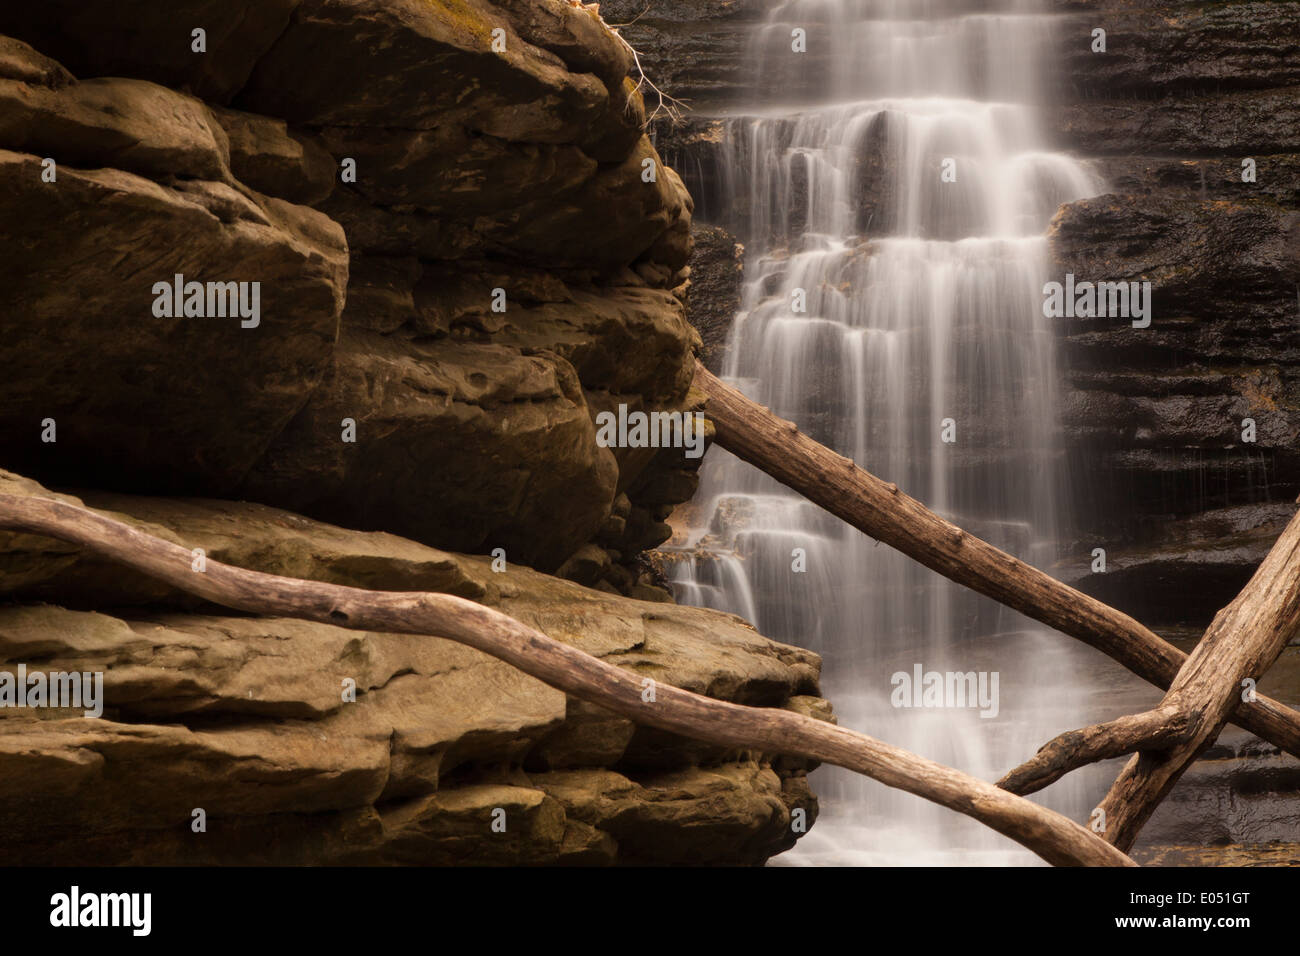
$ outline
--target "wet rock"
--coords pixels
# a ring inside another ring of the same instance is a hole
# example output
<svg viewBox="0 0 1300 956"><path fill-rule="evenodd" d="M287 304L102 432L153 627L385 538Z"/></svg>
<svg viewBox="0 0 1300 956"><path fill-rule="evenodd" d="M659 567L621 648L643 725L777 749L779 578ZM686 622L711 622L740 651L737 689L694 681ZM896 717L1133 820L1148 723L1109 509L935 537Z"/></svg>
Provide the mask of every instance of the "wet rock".
<svg viewBox="0 0 1300 956"><path fill-rule="evenodd" d="M730 101L753 80L752 65L745 55L749 27L766 12L760 0L677 0L671 3L647 4L641 0L602 0L602 13L610 24L627 24L619 29L640 55L641 64L652 82L678 100L688 101L693 110L707 111L710 105Z"/></svg>
<svg viewBox="0 0 1300 956"><path fill-rule="evenodd" d="M1295 512L1294 504L1275 503L1209 510L1182 518L1150 519L1115 542L1099 535L1083 544L1075 556L1056 568L1056 576L1115 607L1144 615L1143 620L1150 626L1207 621L1241 591ZM1105 549L1105 572L1093 573L1093 546ZM1163 617L1153 618L1151 608L1166 609Z"/></svg>
<svg viewBox="0 0 1300 956"><path fill-rule="evenodd" d="M1059 51L1062 75L1068 78L1074 95L1089 98L1127 95L1146 98L1161 92L1183 94L1199 91L1235 91L1300 84L1300 67L1293 54L1300 41L1300 26L1289 3L1260 2L1135 4L1137 3L1102 3L1085 15L1073 14L1061 25ZM1091 52L1093 28L1105 28L1107 48L1103 55Z"/></svg>
<svg viewBox="0 0 1300 956"><path fill-rule="evenodd" d="M1135 542L1153 522L1188 516L1202 510L1294 496L1300 488L1300 460L1293 449L1300 430L1300 402L1296 364L1300 356L1300 334L1295 325L1295 290L1300 279L1296 250L1297 212L1263 201L1204 200L1161 192L1140 196L1108 195L1065 206L1054 223L1052 237L1058 275L1071 271L1078 279L1151 282L1151 327L1134 329L1125 319L1061 320L1070 387L1061 406L1086 533L1114 542ZM1156 589L1148 615L1183 611L1182 603L1155 604Z"/></svg>
<svg viewBox="0 0 1300 956"><path fill-rule="evenodd" d="M1155 100L1119 100L1073 104L1053 112L1053 127L1061 143L1086 155L1122 153L1136 146L1146 154L1249 156L1256 152L1268 154L1300 152L1300 135L1296 124L1300 117L1300 104L1295 87L1283 89L1264 89L1232 94L1171 95Z"/></svg>
<svg viewBox="0 0 1300 956"><path fill-rule="evenodd" d="M700 333L704 345L700 357L711 372L718 373L726 344L735 315L739 308L743 273L743 249L733 234L720 227L698 224L694 228L694 252L690 261L691 281L687 314L691 323Z"/></svg>

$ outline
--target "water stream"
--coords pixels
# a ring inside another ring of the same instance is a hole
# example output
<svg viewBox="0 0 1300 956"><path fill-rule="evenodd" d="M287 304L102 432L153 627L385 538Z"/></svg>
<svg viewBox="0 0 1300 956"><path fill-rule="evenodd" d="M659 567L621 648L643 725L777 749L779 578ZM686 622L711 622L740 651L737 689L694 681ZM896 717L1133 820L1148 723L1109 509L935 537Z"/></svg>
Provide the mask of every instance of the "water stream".
<svg viewBox="0 0 1300 956"><path fill-rule="evenodd" d="M1044 231L1059 204L1101 192L1101 184L1071 158L1044 149L1034 99L1042 80L1053 20L1028 3L997 7L958 0L788 0L775 6L751 38L755 102L738 106L726 117L720 187L746 251L743 298L725 359L724 377L775 412L963 527L1043 568L1052 563L1067 501L1056 417L1055 339L1040 307L1047 269ZM678 601L738 612L771 638L813 648L824 657L823 688L843 724L992 781L1056 733L1087 723L1085 649L955 585L848 527L718 448L706 459L700 491L673 547L672 575ZM776 863L858 864L1027 863L1035 859L1010 841L956 814L843 771L825 768L813 777L823 811L812 831ZM997 706L900 706L899 673L910 675L920 671L997 677ZM1045 790L1042 801L1086 822L1091 803L1084 774ZM796 29L806 30L807 52L795 53Z"/></svg>

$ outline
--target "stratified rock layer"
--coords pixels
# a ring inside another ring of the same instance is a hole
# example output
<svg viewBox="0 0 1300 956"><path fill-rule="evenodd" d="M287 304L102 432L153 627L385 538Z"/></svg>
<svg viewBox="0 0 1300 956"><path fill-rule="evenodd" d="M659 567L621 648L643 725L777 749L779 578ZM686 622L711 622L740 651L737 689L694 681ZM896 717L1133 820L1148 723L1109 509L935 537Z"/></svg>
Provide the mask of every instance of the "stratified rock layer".
<svg viewBox="0 0 1300 956"><path fill-rule="evenodd" d="M663 503L638 498L660 470L690 469L680 453L629 457L598 446L592 416L609 405L684 409L696 337L678 299L690 246L690 197L642 132L644 108L628 74L632 54L592 11L563 1L289 0L279 4L137 3L110 12L58 0L41 6L0 4L0 162L7 166L0 215L26 231L0 270L8 295L0 347L0 455L37 478L135 491L250 497L367 529L389 529L463 551L505 548L512 559L552 571L585 546L612 550L607 585L626 591L640 547L662 523ZM260 322L208 315L159 318L153 287L180 274L189 282L260 282ZM639 537L613 541L606 532L621 493ZM46 157L56 163L54 182L41 177Z"/></svg>
<svg viewBox="0 0 1300 956"><path fill-rule="evenodd" d="M0 722L0 825L4 863L596 863L629 862L758 863L794 843L791 810L817 811L802 764L700 744L652 730L565 695L485 654L439 638L362 632L289 619L237 616L62 543L34 536L0 532L0 667L103 673L106 708L98 719L70 711L9 711ZM491 560L441 551L387 534L348 531L263 505L87 492L84 503L153 534L204 551L207 558L272 573L376 589L441 591L477 600L620 667L721 699L823 714L816 655L766 640L732 615L611 596L517 566L495 573ZM0 471L0 493L50 494L34 483ZM192 830L194 809L205 810L207 832ZM504 810L505 833L493 829L497 809Z"/></svg>
<svg viewBox="0 0 1300 956"><path fill-rule="evenodd" d="M1060 572L1148 622L1203 624L1244 585L1285 520L1283 513L1300 491L1300 326L1296 315L1300 282L1300 141L1297 137L1295 51L1300 43L1300 3L1130 3L1111 2L1085 12L1069 12L1061 24L1061 107L1048 113L1061 144L1091 159L1111 191L1062 208L1051 228L1056 272L1087 280L1151 282L1151 327L1133 329L1126 319L1062 319L1068 380L1064 417L1080 504L1078 554ZM1094 547L1107 549L1107 573L1087 574ZM1091 30L1107 30L1107 52L1091 53Z"/></svg>
<svg viewBox="0 0 1300 956"><path fill-rule="evenodd" d="M687 411L697 335L683 315L693 200L649 140L628 50L591 9L562 0L130 0L110 7L73 1L0 3L0 219L12 239L0 268L0 464L54 487L76 487L86 502L238 566L381 589L437 589L485 602L616 664L723 699L822 714L815 655L770 643L735 618L673 607L660 575L640 554L668 538L667 514L695 490L697 461L677 450L606 448L597 443L593 416L607 409ZM759 863L793 843L792 810L816 811L800 762L715 749L645 729L553 690L506 665L452 643L230 614L50 540L0 534L0 665L104 671L105 716L29 710L0 712L0 853L6 863ZM166 314L154 289L183 282L257 284L256 317L221 313L200 296L191 314ZM0 471L0 489L45 493L39 484Z"/></svg>

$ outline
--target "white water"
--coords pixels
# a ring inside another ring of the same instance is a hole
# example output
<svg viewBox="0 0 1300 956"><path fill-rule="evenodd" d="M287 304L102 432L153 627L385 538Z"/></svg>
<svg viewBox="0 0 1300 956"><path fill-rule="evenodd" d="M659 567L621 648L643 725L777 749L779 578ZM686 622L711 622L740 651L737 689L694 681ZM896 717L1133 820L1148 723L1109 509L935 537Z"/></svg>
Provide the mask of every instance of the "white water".
<svg viewBox="0 0 1300 956"><path fill-rule="evenodd" d="M777 413L965 528L1041 567L1051 564L1064 500L1055 404L1054 340L1041 308L1046 269L1044 231L1058 204L1100 192L1100 185L1070 158L1043 150L1033 105L1053 21L1024 4L998 12L972 12L979 4L957 1L786 0L752 38L757 104L738 109L727 119L723 189L747 251L743 300L732 334L723 375ZM1055 734L1081 724L1087 690L1079 649L1064 638L966 591L846 526L718 448L709 453L690 528L674 539L677 600L735 611L775 639L811 647L824 657L823 688L843 724L986 779L994 780ZM1029 863L1035 859L1010 841L955 813L829 767L813 777L823 813L812 831L778 863L857 864ZM925 671L998 672L1000 712L990 720L974 710L892 707L892 673ZM1069 778L1043 793L1042 801L1086 822L1092 796ZM791 53L791 29L806 28L809 53ZM941 163L955 159L956 182L941 182ZM795 548L806 551L807 572L792 571ZM955 421L956 442L940 440L945 418ZM796 289L806 292L807 312L792 310Z"/></svg>

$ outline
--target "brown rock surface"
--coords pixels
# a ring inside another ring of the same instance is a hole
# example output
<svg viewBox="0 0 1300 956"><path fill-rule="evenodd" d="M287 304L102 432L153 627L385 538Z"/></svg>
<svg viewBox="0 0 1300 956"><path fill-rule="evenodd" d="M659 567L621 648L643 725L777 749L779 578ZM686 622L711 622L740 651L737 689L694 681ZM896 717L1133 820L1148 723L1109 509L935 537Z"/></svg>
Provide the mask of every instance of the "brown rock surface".
<svg viewBox="0 0 1300 956"><path fill-rule="evenodd" d="M627 75L631 55L591 10L559 0L276 0L270 3L130 0L114 7L55 1L0 10L0 220L18 237L0 270L8 294L0 318L0 464L79 491L85 500L235 565L370 587L444 590L485 602L610 661L721 698L775 707L816 694L817 657L771 643L728 616L675 607L639 554L667 538L666 514L695 488L694 461L673 450L601 448L592 417L613 407L684 411L698 336L683 318L693 200L643 132L644 105ZM456 644L233 615L47 539L0 535L0 654L6 662L104 671L105 716L23 711L0 719L0 823L6 862L201 863L757 863L792 844L791 808L816 809L801 766L646 732ZM241 329L238 318L155 317L152 286L179 273L188 280L261 282L261 324ZM470 552L505 547L507 567L428 545ZM592 589L528 569L528 563L583 579ZM5 475L0 486L44 493L40 485ZM190 828L196 807L207 812L207 833ZM43 158L57 161L57 179L42 181ZM41 441L44 419L55 419L57 441ZM206 30L206 52L191 48L196 28ZM355 680L356 702L343 701L343 680ZM294 512L366 529L349 532Z"/></svg>
<svg viewBox="0 0 1300 956"><path fill-rule="evenodd" d="M407 862L440 863L655 862L755 863L792 844L790 809L816 807L801 778L807 767L773 766L770 756L732 752L634 728L630 722L573 699L484 654L444 640L352 631L295 620L235 616L48 539L0 532L0 666L104 673L104 716L55 711L7 714L0 722L0 763L10 784L0 795L5 862L50 861L49 834L79 828L68 862L93 852L100 862ZM373 588L442 590L479 600L619 666L712 696L758 706L807 707L820 669L816 655L765 640L737 618L715 612L631 601L514 566L493 573L490 560L439 551L390 535L347 531L258 504L98 494L87 501L152 533L204 550L208 558L260 570ZM33 482L0 472L4 492L49 494ZM207 833L188 829L194 807L207 811ZM492 810L506 811L506 835L492 831ZM57 594L72 607L40 603ZM355 686L355 703L344 700L348 680Z"/></svg>
<svg viewBox="0 0 1300 956"><path fill-rule="evenodd" d="M597 447L586 392L608 393L635 406L683 408L695 343L678 298L690 249L690 197L642 132L643 109L627 75L631 54L591 11L562 1L305 0L252 8L186 0L161 15L155 4L133 2L120 19L59 2L37 10L0 11L0 98L0 141L19 189L7 192L0 216L33 224L21 250L0 272L11 290L11 327L0 353L8 375L0 455L36 476L75 484L90 469L99 484L123 490L262 496L284 506L465 549L509 548L512 559L555 569L607 523L616 487L636 496L650 462ZM189 280L260 281L264 318L258 330L207 319L158 320L150 313L152 284L180 272ZM340 444L343 417L360 423L357 446ZM41 183L39 158L58 161L59 180ZM208 53L192 52L189 31L207 29ZM58 443L40 442L42 420L57 422ZM636 554L629 551L610 580L624 581ZM355 162L356 179L339 175L344 159ZM66 59L79 82L44 50ZM349 259L359 282L347 288ZM506 313L492 308L499 288Z"/></svg>

